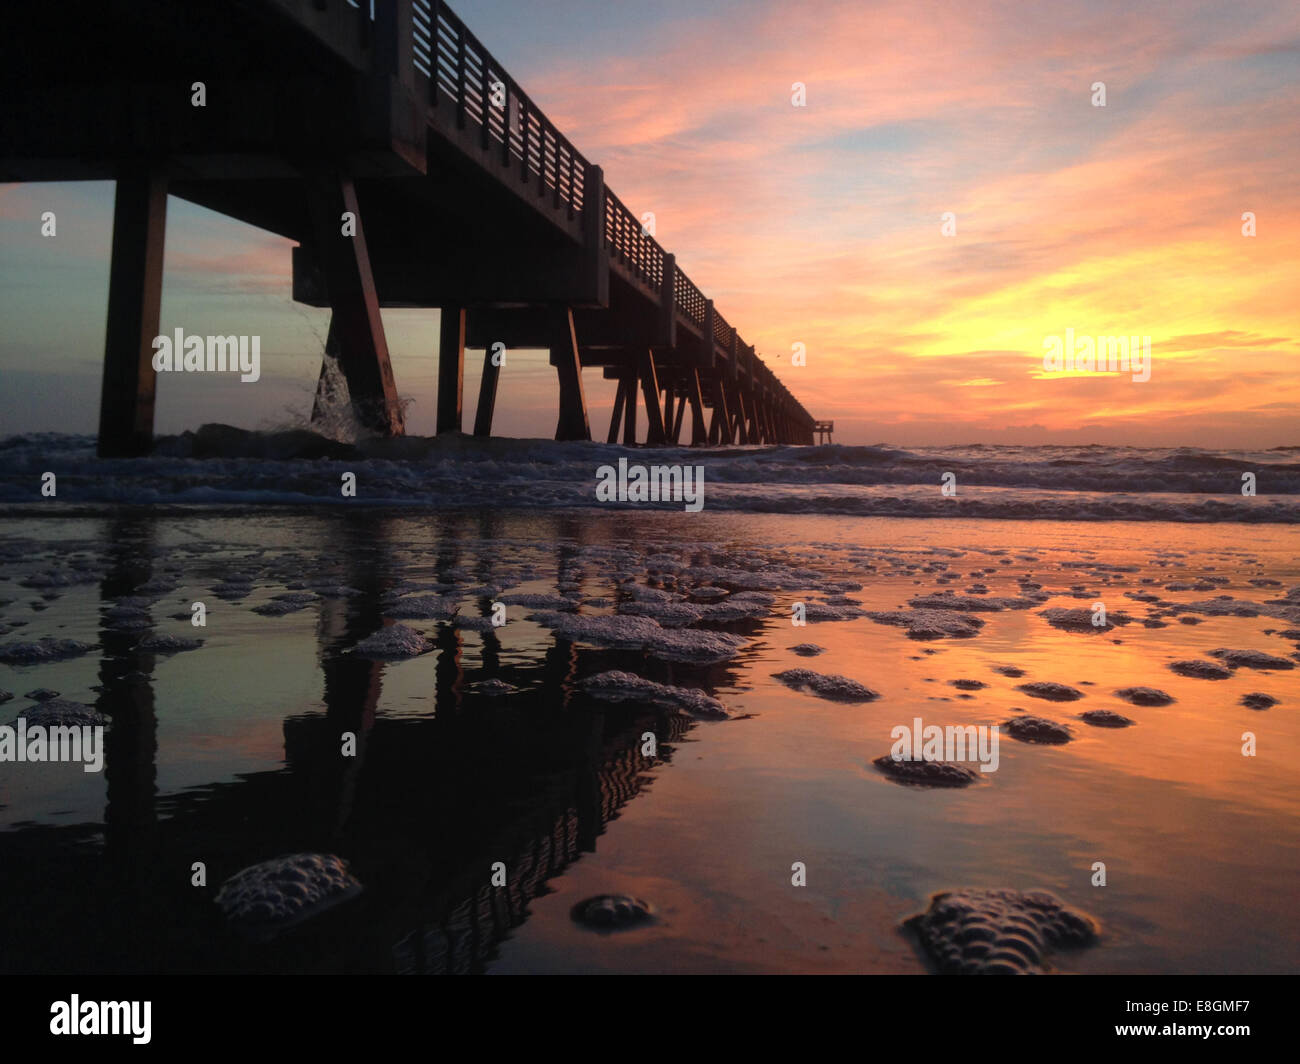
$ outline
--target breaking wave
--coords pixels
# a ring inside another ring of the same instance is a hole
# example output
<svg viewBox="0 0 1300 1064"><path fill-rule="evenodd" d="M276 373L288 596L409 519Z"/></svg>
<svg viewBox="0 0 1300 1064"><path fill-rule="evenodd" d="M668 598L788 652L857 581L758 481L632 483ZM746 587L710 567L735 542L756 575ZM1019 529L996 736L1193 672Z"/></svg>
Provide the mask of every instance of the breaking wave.
<svg viewBox="0 0 1300 1064"><path fill-rule="evenodd" d="M0 501L8 506L51 505L39 492L43 473L57 474L57 504L86 506L131 504L216 506L329 504L456 508L553 508L610 507L595 498L596 470L621 458L646 465L703 465L708 510L902 517L1300 523L1300 447L1254 452L1175 448L974 446L905 449L881 445L723 448L648 448L459 435L342 441L304 429L258 432L208 424L197 431L158 438L153 456L139 459L98 459L91 436L46 433L11 436L0 441ZM357 497L344 499L339 486L343 472L357 473ZM957 495L945 498L938 489L945 472L956 475ZM1241 495L1242 473L1256 476L1256 497ZM625 507L680 509L680 503L623 503Z"/></svg>

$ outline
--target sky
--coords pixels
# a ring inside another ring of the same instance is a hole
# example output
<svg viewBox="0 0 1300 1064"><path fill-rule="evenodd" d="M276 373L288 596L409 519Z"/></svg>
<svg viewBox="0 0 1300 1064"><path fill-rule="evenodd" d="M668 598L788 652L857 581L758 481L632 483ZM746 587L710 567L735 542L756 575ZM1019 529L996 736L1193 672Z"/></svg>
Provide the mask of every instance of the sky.
<svg viewBox="0 0 1300 1064"><path fill-rule="evenodd" d="M975 443L1107 444L1260 448L1300 444L1300 10L1293 0L1215 3L930 3L857 0L452 0L451 6L636 214L654 212L657 238L815 417L835 419L835 442L912 446ZM112 184L0 184L0 434L43 429L92 432L97 421L112 214ZM306 423L329 317L290 300L290 242L171 198L169 205L161 331L261 334L264 376L255 386L190 374L159 379L156 429L171 433L213 420L259 429ZM384 310L385 326L410 433L432 433L436 406L437 310ZM543 352L510 352L497 403L498 433L547 437L554 431L558 388ZM1151 377L1044 370L1045 343L1070 331L1076 337L1149 336ZM595 369L584 374L594 435L603 439L614 392ZM471 424L482 352L470 352L466 376L466 426ZM56 211L57 236L41 237L41 212ZM805 345L807 365L791 365L793 344ZM1255 236L1243 235L1243 213L1253 213Z"/></svg>

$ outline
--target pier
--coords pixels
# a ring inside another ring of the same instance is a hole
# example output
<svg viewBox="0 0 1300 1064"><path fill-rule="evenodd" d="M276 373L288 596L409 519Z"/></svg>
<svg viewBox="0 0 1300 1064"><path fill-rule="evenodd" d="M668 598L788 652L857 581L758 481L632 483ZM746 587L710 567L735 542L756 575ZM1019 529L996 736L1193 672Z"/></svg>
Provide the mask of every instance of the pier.
<svg viewBox="0 0 1300 1064"><path fill-rule="evenodd" d="M581 370L597 366L618 388L607 440L637 443L642 412L647 445L811 444L818 424L604 180L603 170L576 149L445 3L432 0L73 0L30 8L9 24L0 79L9 101L0 135L0 181L115 180L116 192L99 434L101 456L146 454L152 445L155 385L152 343L159 330L167 197L175 196L292 239L292 298L332 312L325 356L337 358L357 419L372 432L393 437L405 429L381 315L383 307L439 307L437 432L467 431L463 397L466 347L487 350L472 432L491 436L500 368L489 355L494 345L548 349L558 382L556 440L593 439Z"/></svg>

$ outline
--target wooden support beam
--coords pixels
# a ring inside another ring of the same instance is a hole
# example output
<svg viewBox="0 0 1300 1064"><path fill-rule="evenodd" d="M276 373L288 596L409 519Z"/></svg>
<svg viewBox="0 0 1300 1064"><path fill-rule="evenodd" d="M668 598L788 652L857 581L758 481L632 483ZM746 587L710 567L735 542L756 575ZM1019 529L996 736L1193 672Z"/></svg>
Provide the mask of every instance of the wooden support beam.
<svg viewBox="0 0 1300 1064"><path fill-rule="evenodd" d="M677 404L675 414L672 418L672 426L670 434L670 438L673 445L678 445L680 441L680 437L684 415L687 403L686 398L682 397Z"/></svg>
<svg viewBox="0 0 1300 1064"><path fill-rule="evenodd" d="M554 310L552 321L551 360L556 366L560 385L559 414L555 439L560 440L591 440L591 435L581 376L581 366L572 310L568 306Z"/></svg>
<svg viewBox="0 0 1300 1064"><path fill-rule="evenodd" d="M315 249L333 312L332 323L338 344L340 367L346 380L353 409L359 423L384 436L398 436L404 434L404 418L391 367L363 226L353 182L348 177L331 173L317 173L307 179L307 197L315 239ZM344 236L344 213L350 214L355 231Z"/></svg>
<svg viewBox="0 0 1300 1064"><path fill-rule="evenodd" d="M731 389L730 403L734 420L733 441L742 445L746 445L750 443L748 428L748 416L746 408L745 396L741 386L732 384Z"/></svg>
<svg viewBox="0 0 1300 1064"><path fill-rule="evenodd" d="M463 413L463 395L466 312L464 306L445 306L440 309L440 331L436 434L462 431Z"/></svg>
<svg viewBox="0 0 1300 1064"><path fill-rule="evenodd" d="M663 398L662 405L664 422L667 436L670 441L675 443L676 439L672 432L674 420L675 394L672 384L661 385Z"/></svg>
<svg viewBox="0 0 1300 1064"><path fill-rule="evenodd" d="M142 165L125 168L117 178L99 428L98 452L101 457L135 456L149 452L152 444L156 382L153 364L153 340L158 336L162 287L167 191L167 176L159 169Z"/></svg>
<svg viewBox="0 0 1300 1064"><path fill-rule="evenodd" d="M636 400L636 372L633 368L625 371L623 378L623 384L625 388L625 397L624 446L631 446L636 444L637 428L637 414L638 404Z"/></svg>
<svg viewBox="0 0 1300 1064"><path fill-rule="evenodd" d="M666 433L662 409L659 404L659 391L653 353L646 348L639 357L639 373L648 419L647 445L662 445L666 443Z"/></svg>
<svg viewBox="0 0 1300 1064"><path fill-rule="evenodd" d="M701 445L709 442L711 434L705 425L703 413L703 400L698 370L691 370L688 377L688 389L687 400L690 404L692 415L692 446Z"/></svg>
<svg viewBox="0 0 1300 1064"><path fill-rule="evenodd" d="M593 300L596 304L608 307L610 300L610 289L609 284L610 262L606 241L606 192L602 167L589 163L584 174L582 231L586 268L584 272L590 279ZM509 137L506 141L508 151Z"/></svg>
<svg viewBox="0 0 1300 1064"><path fill-rule="evenodd" d="M617 442L619 428L623 415L628 383L627 378L620 378L617 388L607 441L608 443L613 444ZM632 401L636 399L633 394Z"/></svg>
<svg viewBox="0 0 1300 1064"><path fill-rule="evenodd" d="M676 323L676 272L675 257L672 253L664 255L662 271L659 312L659 345L668 348L674 348L677 342Z"/></svg>
<svg viewBox="0 0 1300 1064"><path fill-rule="evenodd" d="M731 444L734 440L734 432L728 395L729 387L723 376L715 378L714 386L716 396L713 411L713 420L710 429L710 443Z"/></svg>
<svg viewBox="0 0 1300 1064"><path fill-rule="evenodd" d="M705 356L700 365L710 369L715 363L715 349L716 313L713 300L705 299L705 311L701 329Z"/></svg>
<svg viewBox="0 0 1300 1064"><path fill-rule="evenodd" d="M484 360L473 434L477 437L490 437L491 433L500 371L500 366L494 363L491 347L484 351Z"/></svg>

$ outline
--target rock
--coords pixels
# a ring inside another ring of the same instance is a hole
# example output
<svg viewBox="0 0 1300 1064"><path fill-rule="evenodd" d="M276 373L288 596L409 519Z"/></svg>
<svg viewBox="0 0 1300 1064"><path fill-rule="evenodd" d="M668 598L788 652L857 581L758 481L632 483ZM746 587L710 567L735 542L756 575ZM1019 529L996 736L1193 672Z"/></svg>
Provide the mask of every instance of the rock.
<svg viewBox="0 0 1300 1064"><path fill-rule="evenodd" d="M274 617L283 616L300 611L319 600L319 596L312 593L306 593L277 595L270 600L252 608L252 612L263 616Z"/></svg>
<svg viewBox="0 0 1300 1064"><path fill-rule="evenodd" d="M718 623L728 623L742 620L766 618L771 611L769 605L758 599L746 597L756 593L748 592L741 592L729 599L714 603L701 603L695 607L699 612L703 624Z"/></svg>
<svg viewBox="0 0 1300 1064"><path fill-rule="evenodd" d="M1037 600L1028 598L959 596L950 590L937 593L915 597L909 600L909 605L916 609L952 610L974 612L1028 609L1037 604Z"/></svg>
<svg viewBox="0 0 1300 1064"><path fill-rule="evenodd" d="M1232 668L1244 667L1258 669L1290 669L1295 667L1293 662L1287 659L1274 656L1260 651L1220 648L1210 651L1210 654Z"/></svg>
<svg viewBox="0 0 1300 1064"><path fill-rule="evenodd" d="M719 664L734 657L749 644L750 640L728 633L705 631L697 629L666 629L653 618L622 615L589 616L560 613L536 613L528 617L551 629L557 637L571 642L625 649L641 649L660 660L708 664Z"/></svg>
<svg viewBox="0 0 1300 1064"><path fill-rule="evenodd" d="M1133 725L1134 721L1120 714L1107 710L1091 710L1081 714L1080 718L1092 726L1112 728L1121 728Z"/></svg>
<svg viewBox="0 0 1300 1064"><path fill-rule="evenodd" d="M384 612L390 618L398 620L410 619L415 620L447 620L456 616L459 608L455 599L438 595L423 595L397 599L385 605Z"/></svg>
<svg viewBox="0 0 1300 1064"><path fill-rule="evenodd" d="M1001 675L1013 678L1019 678L1025 676L1025 671L1019 667L1011 666L994 666L993 671Z"/></svg>
<svg viewBox="0 0 1300 1064"><path fill-rule="evenodd" d="M256 939L269 939L359 894L363 887L351 873L347 862L334 855L303 853L276 858L246 868L224 881L214 900L229 922L242 933Z"/></svg>
<svg viewBox="0 0 1300 1064"><path fill-rule="evenodd" d="M0 645L0 663L18 665L34 664L70 658L87 653L95 649L92 645L70 639L61 639L53 636L43 638L36 642L24 643L9 643Z"/></svg>
<svg viewBox="0 0 1300 1064"><path fill-rule="evenodd" d="M1046 958L1053 950L1081 947L1095 942L1098 928L1093 918L1063 905L1054 895L1039 891L965 889L934 895L927 911L904 922L943 974L1038 974L1047 969Z"/></svg>
<svg viewBox="0 0 1300 1064"><path fill-rule="evenodd" d="M1016 689L1036 698L1058 702L1079 700L1084 697L1083 693L1072 687L1059 683L1043 681L1036 681L1020 685Z"/></svg>
<svg viewBox="0 0 1300 1064"><path fill-rule="evenodd" d="M571 910L572 919L592 929L607 931L626 929L644 925L653 921L656 909L649 903L633 896L605 894L593 897L579 903Z"/></svg>
<svg viewBox="0 0 1300 1064"><path fill-rule="evenodd" d="M501 597L500 601L508 605L519 605L532 609L569 611L573 610L576 604L571 600L562 596L537 593L511 593ZM665 599L673 597L665 595Z"/></svg>
<svg viewBox="0 0 1300 1064"><path fill-rule="evenodd" d="M363 657L375 659L398 659L415 657L434 648L434 642L410 628L400 624L395 624L380 629L356 645L351 652Z"/></svg>
<svg viewBox="0 0 1300 1064"><path fill-rule="evenodd" d="M1093 620L1094 614L1091 609L1083 608L1072 609L1053 607L1040 612L1040 616L1044 617L1051 626L1062 630L1076 632L1107 632L1116 626L1130 624L1134 619L1130 616L1118 611L1113 611L1107 614L1106 623L1101 625L1094 625Z"/></svg>
<svg viewBox="0 0 1300 1064"><path fill-rule="evenodd" d="M703 619L704 614L699 607L688 603L669 602L671 603L633 601L621 604L618 608L618 613L626 615L650 617L666 628L679 628L694 624Z"/></svg>
<svg viewBox="0 0 1300 1064"><path fill-rule="evenodd" d="M878 693L855 681L842 676L821 674L807 669L790 669L772 675L793 690L806 691L829 700L847 702L865 702L872 701L880 697Z"/></svg>
<svg viewBox="0 0 1300 1064"><path fill-rule="evenodd" d="M59 697L59 692L49 689L43 688L39 688L28 692L23 696L37 702L45 702Z"/></svg>
<svg viewBox="0 0 1300 1064"><path fill-rule="evenodd" d="M1232 675L1232 671L1216 663L1197 660L1184 660L1171 663L1168 667L1177 674L1188 677L1216 680L1229 679Z"/></svg>
<svg viewBox="0 0 1300 1064"><path fill-rule="evenodd" d="M102 611L102 622L104 627L117 631L131 631L151 627L153 622L149 610L141 606L130 603L119 603Z"/></svg>
<svg viewBox="0 0 1300 1064"><path fill-rule="evenodd" d="M907 785L925 787L964 787L979 780L979 773L963 765L937 761L896 759L891 755L885 755L875 759L872 764L892 781Z"/></svg>
<svg viewBox="0 0 1300 1064"><path fill-rule="evenodd" d="M725 719L731 715L721 701L695 689L662 684L625 671L611 670L588 677L578 685L594 697L608 701L637 701L685 710L697 716Z"/></svg>
<svg viewBox="0 0 1300 1064"><path fill-rule="evenodd" d="M788 648L797 655L808 657L815 656L825 652L825 648L815 644L809 643L803 643Z"/></svg>
<svg viewBox="0 0 1300 1064"><path fill-rule="evenodd" d="M106 725L109 719L92 707L78 702L56 698L36 703L18 715L26 721L27 727L90 727Z"/></svg>
<svg viewBox="0 0 1300 1064"><path fill-rule="evenodd" d="M1047 719L1031 716L1023 716L1006 721L1002 725L1007 734L1020 741L1028 743L1057 745L1069 742L1072 737L1067 727Z"/></svg>
<svg viewBox="0 0 1300 1064"><path fill-rule="evenodd" d="M1164 706L1176 702L1174 698L1162 690L1150 687L1139 686L1120 689L1116 691L1117 696L1135 705L1144 706Z"/></svg>
<svg viewBox="0 0 1300 1064"><path fill-rule="evenodd" d="M179 636L164 634L155 634L142 639L137 645L139 649L161 654L172 654L197 649L203 645L203 640L199 638Z"/></svg>
<svg viewBox="0 0 1300 1064"><path fill-rule="evenodd" d="M946 637L959 638L970 638L976 635L985 623L983 619L967 614L944 609L914 609L887 611L870 611L865 615L877 623L907 628L907 637L919 640L941 639Z"/></svg>
<svg viewBox="0 0 1300 1064"><path fill-rule="evenodd" d="M227 601L236 602L250 595L254 589L251 581L245 581L229 578L223 582L212 586L211 590L217 597Z"/></svg>
<svg viewBox="0 0 1300 1064"><path fill-rule="evenodd" d="M1255 710L1265 710L1277 704L1279 700L1270 695L1263 693L1248 693L1242 697L1240 704L1248 708Z"/></svg>
<svg viewBox="0 0 1300 1064"><path fill-rule="evenodd" d="M960 690L970 691L983 689L989 686L987 683L973 679L957 679L948 681L950 685Z"/></svg>
<svg viewBox="0 0 1300 1064"><path fill-rule="evenodd" d="M855 605L848 605L824 602L810 601L805 604L805 618L809 621L843 621L855 619L863 615L861 608Z"/></svg>

